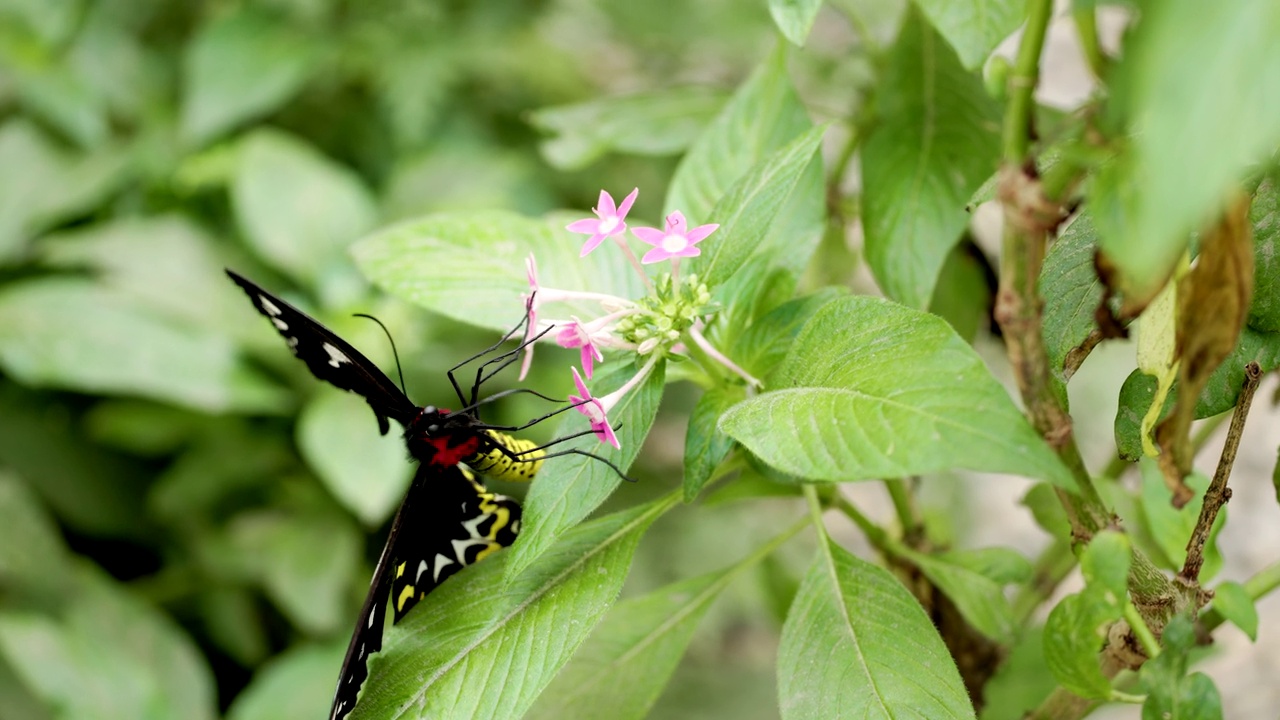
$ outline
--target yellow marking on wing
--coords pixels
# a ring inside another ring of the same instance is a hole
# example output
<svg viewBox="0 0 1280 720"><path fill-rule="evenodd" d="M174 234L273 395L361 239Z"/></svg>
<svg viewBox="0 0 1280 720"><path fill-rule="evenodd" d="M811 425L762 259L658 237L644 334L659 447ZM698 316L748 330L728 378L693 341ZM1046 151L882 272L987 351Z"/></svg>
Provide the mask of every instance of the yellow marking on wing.
<svg viewBox="0 0 1280 720"><path fill-rule="evenodd" d="M397 566L396 571L395 578L398 579L403 575L405 567L405 563L403 562Z"/></svg>
<svg viewBox="0 0 1280 720"><path fill-rule="evenodd" d="M401 591L399 599L398 597L396 607L398 612L403 612L406 604L413 596L414 592L414 588L412 585L408 585Z"/></svg>
<svg viewBox="0 0 1280 720"><path fill-rule="evenodd" d="M489 544L483 549L476 554L475 561L477 562L490 554L502 548L501 544L495 542Z"/></svg>

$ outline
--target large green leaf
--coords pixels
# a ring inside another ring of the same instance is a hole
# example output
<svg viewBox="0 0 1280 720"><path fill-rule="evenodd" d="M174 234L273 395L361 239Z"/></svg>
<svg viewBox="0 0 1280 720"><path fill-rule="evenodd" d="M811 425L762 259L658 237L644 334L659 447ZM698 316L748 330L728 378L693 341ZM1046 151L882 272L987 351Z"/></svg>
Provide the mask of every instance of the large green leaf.
<svg viewBox="0 0 1280 720"><path fill-rule="evenodd" d="M637 544L651 523L679 500L674 492L657 501L603 517L570 531L514 581L507 583L509 550L466 568L418 604L405 620L388 631L383 649L369 661L370 674L350 720L373 718L521 718L618 596Z"/></svg>
<svg viewBox="0 0 1280 720"><path fill-rule="evenodd" d="M849 481L913 475L957 468L1019 474L1047 480L1073 490L1074 479L1013 404L974 351L942 319L871 297L849 297L827 303L802 330L778 375L778 390L765 393L731 408L722 421L722 428L763 460L781 470L810 480Z"/></svg>
<svg viewBox="0 0 1280 720"><path fill-rule="evenodd" d="M213 677L196 647L168 617L96 575L85 574L58 620L44 615L13 612L0 613L0 654L4 655L30 689L52 707L60 708L60 717L132 720L139 718L187 718L201 720L217 717Z"/></svg>
<svg viewBox="0 0 1280 720"><path fill-rule="evenodd" d="M975 717L955 664L930 620L910 593L888 571L865 562L825 539L804 580L784 624L778 656L778 686L781 715L784 720L827 720L914 717L937 719Z"/></svg>
<svg viewBox="0 0 1280 720"><path fill-rule="evenodd" d="M293 28L251 7L225 13L203 26L188 47L183 69L185 94L181 111L182 136L192 145L199 145L244 121L273 110L288 100L304 84L319 58L317 45Z"/></svg>
<svg viewBox="0 0 1280 720"><path fill-rule="evenodd" d="M12 377L27 384L96 393L140 395L206 411L245 410L272 410L284 401L278 389L240 363L226 338L167 320L118 293L85 279L55 278L14 283L0 291L0 361Z"/></svg>
<svg viewBox="0 0 1280 720"><path fill-rule="evenodd" d="M346 644L344 640L341 644L331 643L321 646L297 645L271 660L257 671L249 684L235 699L227 713L227 720L313 720L324 717L329 710L333 691Z"/></svg>
<svg viewBox="0 0 1280 720"><path fill-rule="evenodd" d="M377 217L375 198L355 173L341 166L295 137L274 130L258 130L244 139L232 190L234 208L241 231L263 259L299 280L313 283L335 267L345 269L349 262L344 251L353 242L374 227Z"/></svg>
<svg viewBox="0 0 1280 720"><path fill-rule="evenodd" d="M27 487L7 473L0 473L0 586L7 588L7 592L20 594L28 591L51 598L66 594L73 580L71 558L53 520Z"/></svg>
<svg viewBox="0 0 1280 720"><path fill-rule="evenodd" d="M403 439L396 432L380 437L363 398L347 393L324 392L316 395L302 411L297 425L298 445L304 456L331 493L367 525L375 526L386 520L407 489L413 469L407 458Z"/></svg>
<svg viewBox="0 0 1280 720"><path fill-rule="evenodd" d="M549 460L533 483L525 501L521 535L509 554L508 571L512 578L523 572L565 532L588 516L614 491L622 480L612 468L593 458L572 455ZM625 471L637 456L657 413L664 385L664 366L661 362L646 380L627 395L610 411L609 418L621 444L620 450L600 442L594 435L555 446L557 450L573 448L587 451L608 459ZM599 372L590 384L593 396L601 397L624 384L636 370L627 364L606 374ZM557 426L556 438L588 430L586 418L574 412Z"/></svg>
<svg viewBox="0 0 1280 720"><path fill-rule="evenodd" d="M956 51L964 67L971 70L980 68L998 44L1012 33L1023 22L1026 11L1026 3L1019 0L983 0L979 2L939 0L917 0L917 4L939 32Z"/></svg>
<svg viewBox="0 0 1280 720"><path fill-rule="evenodd" d="M863 205L867 260L886 295L918 309L926 308L947 253L959 238L969 219L964 207L972 194L994 170L998 154L999 107L984 91L980 79L964 70L954 52L917 13L911 12L890 55L879 86L875 123L862 148Z"/></svg>
<svg viewBox="0 0 1280 720"><path fill-rule="evenodd" d="M628 265L607 252L607 247L580 259L581 237L565 232L563 218L543 221L499 211L465 214L441 214L399 224L361 240L351 251L365 276L392 295L468 323L505 331L518 321L523 305L519 297L529 291L524 260L533 252L537 259L540 284L544 287L611 294L633 299L643 295L642 281ZM562 318L574 312L584 318L598 315L597 301L553 304L550 310L540 311Z"/></svg>
<svg viewBox="0 0 1280 720"><path fill-rule="evenodd" d="M688 87L670 89L640 94L598 99L576 104L543 108L529 114L528 119L535 127L556 136L541 143L541 152L551 165L561 170L577 170L587 166L610 151L642 155L671 155L679 153L689 146L721 108L725 99L722 94L704 88Z"/></svg>
<svg viewBox="0 0 1280 720"><path fill-rule="evenodd" d="M1133 136L1117 161L1103 169L1098 182L1095 212L1103 248L1120 270L1122 285L1139 297L1148 297L1160 288L1187 244L1188 236L1219 212L1226 193L1250 164L1266 158L1280 142L1280 45L1274 41L1280 33L1280 4L1268 2L1233 3L1208 14L1197 0L1175 0L1144 5L1141 20L1127 39L1123 61L1116 67L1111 112L1125 120Z"/></svg>

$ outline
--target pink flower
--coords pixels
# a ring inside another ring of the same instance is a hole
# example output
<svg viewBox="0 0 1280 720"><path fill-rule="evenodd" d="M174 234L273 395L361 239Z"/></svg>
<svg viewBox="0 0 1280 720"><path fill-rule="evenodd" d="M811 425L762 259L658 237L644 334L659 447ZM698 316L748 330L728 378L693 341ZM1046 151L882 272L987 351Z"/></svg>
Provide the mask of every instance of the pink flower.
<svg viewBox="0 0 1280 720"><path fill-rule="evenodd" d="M529 296L521 295L525 302L527 315L525 332L522 342L524 346L524 354L518 379L524 381L532 362L535 343L530 342L537 330L537 322L536 301L539 288L535 256L531 253L526 259L526 273L531 290Z"/></svg>
<svg viewBox="0 0 1280 720"><path fill-rule="evenodd" d="M593 367L593 361L603 361L603 356L589 330L580 323L576 317L571 316L573 321L565 326L556 334L556 341L561 347L570 348L581 347L581 362L588 379L592 377Z"/></svg>
<svg viewBox="0 0 1280 720"><path fill-rule="evenodd" d="M572 371L575 385L581 396L570 395L568 400L577 410L588 418L591 429L601 441L612 445L620 450L620 443L607 419L605 407L600 400L592 397L576 367Z"/></svg>
<svg viewBox="0 0 1280 720"><path fill-rule="evenodd" d="M568 225L566 229L572 232L591 235L581 249L580 256L585 256L598 247L606 237L623 233L626 229L625 218L639 193L637 187L622 201L621 206L615 207L614 200L608 192L601 190L597 205L593 210L598 218L588 218L576 221Z"/></svg>
<svg viewBox="0 0 1280 720"><path fill-rule="evenodd" d="M656 247L646 253L641 260L644 265L673 258L700 256L700 251L695 245L708 236L718 228L718 224L706 224L688 231L686 220L681 212L675 211L666 217L666 232L653 228L633 228L632 233L642 241Z"/></svg>

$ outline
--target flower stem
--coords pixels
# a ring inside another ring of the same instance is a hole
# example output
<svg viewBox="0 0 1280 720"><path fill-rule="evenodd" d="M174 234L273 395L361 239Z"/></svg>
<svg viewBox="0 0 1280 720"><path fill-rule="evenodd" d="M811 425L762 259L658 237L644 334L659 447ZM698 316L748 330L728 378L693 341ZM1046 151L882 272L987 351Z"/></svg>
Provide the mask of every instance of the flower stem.
<svg viewBox="0 0 1280 720"><path fill-rule="evenodd" d="M717 362L723 365L755 388L763 388L763 383L751 375L718 350L695 328L690 328L688 334L697 346L705 353Z"/></svg>

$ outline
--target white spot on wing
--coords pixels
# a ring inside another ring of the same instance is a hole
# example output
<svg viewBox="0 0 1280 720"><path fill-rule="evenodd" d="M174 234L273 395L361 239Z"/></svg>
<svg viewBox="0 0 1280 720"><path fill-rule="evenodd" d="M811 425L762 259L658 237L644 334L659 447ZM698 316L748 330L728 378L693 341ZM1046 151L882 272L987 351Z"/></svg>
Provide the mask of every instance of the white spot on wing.
<svg viewBox="0 0 1280 720"><path fill-rule="evenodd" d="M287 331L289 326L285 321L278 317L272 317L271 320L272 322L279 331Z"/></svg>
<svg viewBox="0 0 1280 720"><path fill-rule="evenodd" d="M329 343L323 343L323 350L329 355L330 359L328 364L336 368L343 363L350 363L351 361L343 352Z"/></svg>
<svg viewBox="0 0 1280 720"><path fill-rule="evenodd" d="M435 567L432 580L438 584L440 575L444 567L450 564L454 564L454 561L440 553L437 553L435 557Z"/></svg>
<svg viewBox="0 0 1280 720"><path fill-rule="evenodd" d="M415 577L414 584L416 585L419 583L423 573L427 571L430 567L425 560L421 560L418 567Z"/></svg>
<svg viewBox="0 0 1280 720"><path fill-rule="evenodd" d="M273 317L278 316L282 314L282 310L272 302L269 298L264 295L259 295L259 300L262 308Z"/></svg>

